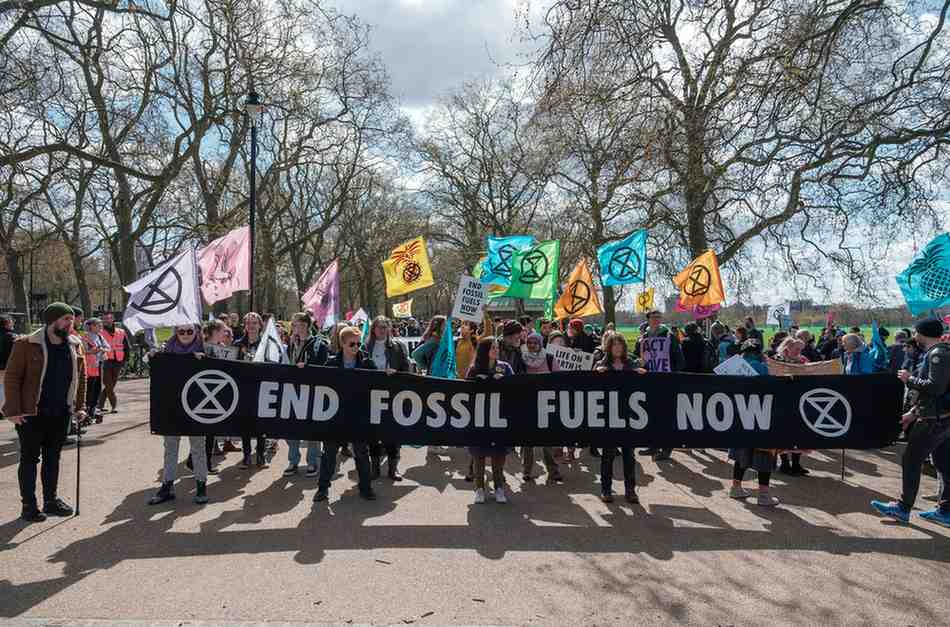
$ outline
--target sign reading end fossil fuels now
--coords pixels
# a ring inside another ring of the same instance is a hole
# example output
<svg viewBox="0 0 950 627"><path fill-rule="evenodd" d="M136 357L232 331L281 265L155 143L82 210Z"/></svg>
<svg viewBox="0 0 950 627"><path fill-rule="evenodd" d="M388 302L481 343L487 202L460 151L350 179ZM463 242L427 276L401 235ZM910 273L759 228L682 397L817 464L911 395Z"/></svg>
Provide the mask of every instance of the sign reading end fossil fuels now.
<svg viewBox="0 0 950 627"><path fill-rule="evenodd" d="M264 434L275 438L342 441L383 441L407 444L474 445L564 445L576 443L600 446L728 447L861 449L888 446L898 434L902 387L893 375L781 377L750 377L656 373L647 374L574 372L516 376L485 382L456 381L411 375L317 367L305 368L160 354L151 361L150 422L153 433L165 435L225 435Z"/></svg>

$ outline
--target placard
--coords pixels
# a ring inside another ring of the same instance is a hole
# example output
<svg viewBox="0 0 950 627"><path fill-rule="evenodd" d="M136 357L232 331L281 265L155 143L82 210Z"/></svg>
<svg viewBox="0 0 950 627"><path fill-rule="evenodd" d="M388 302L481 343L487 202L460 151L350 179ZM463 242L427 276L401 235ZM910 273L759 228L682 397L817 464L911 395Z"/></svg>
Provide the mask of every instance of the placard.
<svg viewBox="0 0 950 627"><path fill-rule="evenodd" d="M487 298L487 293L483 284L477 279L470 276L464 275L460 277L459 286L455 298L455 302L452 314L452 318L478 323L483 320L484 309Z"/></svg>
<svg viewBox="0 0 950 627"><path fill-rule="evenodd" d="M720 375L745 376L757 376L758 372L740 355L734 355L714 368L715 374Z"/></svg>
<svg viewBox="0 0 950 627"><path fill-rule="evenodd" d="M593 354L561 346L549 345L547 348L547 353L552 356L562 371L589 371L593 369Z"/></svg>
<svg viewBox="0 0 950 627"><path fill-rule="evenodd" d="M205 344L204 347L204 352L207 356L216 359L239 360L240 348L236 346L225 346Z"/></svg>
<svg viewBox="0 0 950 627"><path fill-rule="evenodd" d="M641 356L645 368L650 372L671 372L670 349L671 344L669 336L664 336L660 337L640 337Z"/></svg>

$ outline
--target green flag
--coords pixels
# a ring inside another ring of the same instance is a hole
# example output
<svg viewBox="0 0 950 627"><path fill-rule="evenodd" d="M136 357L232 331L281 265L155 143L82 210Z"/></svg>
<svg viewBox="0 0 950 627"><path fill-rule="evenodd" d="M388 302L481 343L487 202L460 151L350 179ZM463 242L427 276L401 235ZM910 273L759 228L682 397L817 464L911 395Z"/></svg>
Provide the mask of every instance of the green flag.
<svg viewBox="0 0 950 627"><path fill-rule="evenodd" d="M531 248L516 253L512 256L511 267L511 284L503 296L526 299L536 299L549 300L557 288L559 255L560 251L560 243L556 239L539 243Z"/></svg>

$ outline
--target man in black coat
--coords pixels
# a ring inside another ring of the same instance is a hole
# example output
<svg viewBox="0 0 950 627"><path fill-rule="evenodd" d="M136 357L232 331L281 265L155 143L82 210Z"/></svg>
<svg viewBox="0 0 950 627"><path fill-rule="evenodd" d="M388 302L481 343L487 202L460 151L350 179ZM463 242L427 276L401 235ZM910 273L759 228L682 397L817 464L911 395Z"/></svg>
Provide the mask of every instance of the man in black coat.
<svg viewBox="0 0 950 627"><path fill-rule="evenodd" d="M370 331L370 336L367 340L364 349L366 357L372 361L377 369L385 371L389 373L410 371L410 360L405 345L394 340L392 336L391 323L384 317L380 316L373 321ZM395 482L402 481L402 477L398 472L398 464L400 457L400 444L391 442L385 443L376 441L370 445L371 467L371 473L374 480L381 476L381 463L384 450L387 456L388 478Z"/></svg>
<svg viewBox="0 0 950 627"><path fill-rule="evenodd" d="M355 369L376 370L375 364L360 349L360 330L353 327L347 327L340 332L341 352L327 360L326 366L344 369ZM376 496L371 484L371 472L368 445L366 442L352 442L352 450L358 473L358 484L360 496L367 500L375 500ZM315 502L327 500L331 481L336 471L336 459L341 443L326 441L320 468L318 490L314 498Z"/></svg>

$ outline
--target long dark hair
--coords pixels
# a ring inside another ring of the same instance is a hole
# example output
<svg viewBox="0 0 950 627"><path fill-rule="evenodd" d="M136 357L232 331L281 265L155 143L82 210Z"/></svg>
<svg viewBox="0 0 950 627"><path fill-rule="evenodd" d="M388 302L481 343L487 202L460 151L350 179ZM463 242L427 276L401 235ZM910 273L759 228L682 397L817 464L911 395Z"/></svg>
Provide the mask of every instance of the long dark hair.
<svg viewBox="0 0 950 627"><path fill-rule="evenodd" d="M445 325L446 317L443 315L437 315L430 320L426 329L422 337L422 341L424 342L431 338L434 334L438 333L440 336L443 331Z"/></svg>
<svg viewBox="0 0 950 627"><path fill-rule="evenodd" d="M485 337L478 341L476 352L472 368L473 373L480 374L486 374L490 369L490 352L493 346L497 345L497 339L494 337Z"/></svg>

